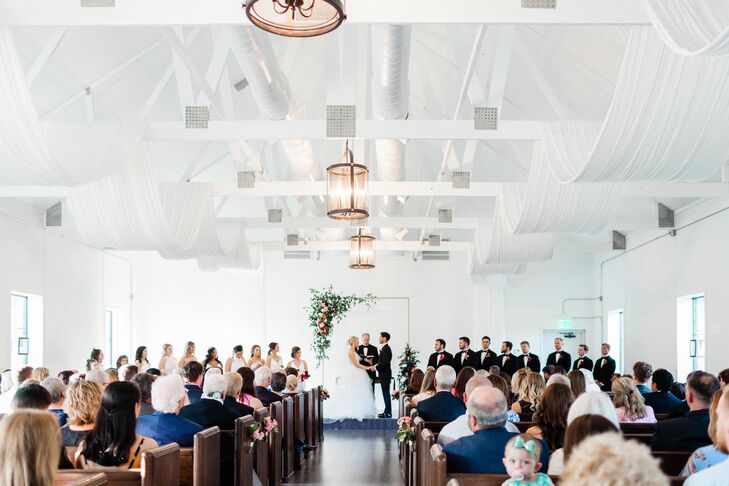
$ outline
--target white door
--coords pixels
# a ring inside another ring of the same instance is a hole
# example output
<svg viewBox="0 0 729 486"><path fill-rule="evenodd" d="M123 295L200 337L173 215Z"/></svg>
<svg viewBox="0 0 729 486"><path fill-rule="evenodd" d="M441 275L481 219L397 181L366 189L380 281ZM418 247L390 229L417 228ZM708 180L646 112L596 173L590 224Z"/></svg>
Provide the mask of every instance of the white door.
<svg viewBox="0 0 729 486"><path fill-rule="evenodd" d="M544 330L543 333L542 344L543 356L540 356L542 363L546 364L547 356L554 351L554 340L560 336L564 341L564 345L563 349L571 355L573 363L577 356L577 349L579 345L585 343L585 330Z"/></svg>

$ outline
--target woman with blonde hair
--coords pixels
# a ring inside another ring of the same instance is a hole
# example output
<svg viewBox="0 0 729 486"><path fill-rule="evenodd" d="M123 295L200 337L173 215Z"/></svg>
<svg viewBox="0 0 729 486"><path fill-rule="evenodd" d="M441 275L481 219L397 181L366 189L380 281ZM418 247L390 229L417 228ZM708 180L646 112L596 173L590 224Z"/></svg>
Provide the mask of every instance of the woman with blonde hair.
<svg viewBox="0 0 729 486"><path fill-rule="evenodd" d="M62 443L64 447L76 447L87 434L93 429L98 412L101 405L102 389L98 384L89 381L81 380L69 386L66 399L68 404L68 423L61 428Z"/></svg>
<svg viewBox="0 0 729 486"><path fill-rule="evenodd" d="M58 441L58 435L59 427L57 418L49 412L25 409L16 411L3 419L0 423L0 442L3 446L0 450L0 484L7 486L51 486L54 482L54 476L59 463L61 450Z"/></svg>
<svg viewBox="0 0 729 486"><path fill-rule="evenodd" d="M515 393L519 390L522 382L532 371L528 368L521 368L515 373L511 376L510 385L512 392Z"/></svg>
<svg viewBox="0 0 729 486"><path fill-rule="evenodd" d="M613 403L615 405L618 418L621 423L656 423L657 421L652 407L645 405L645 401L642 395L638 390L631 378L623 377L616 380L612 383Z"/></svg>
<svg viewBox="0 0 729 486"><path fill-rule="evenodd" d="M518 400L512 404L511 409L517 413L534 413L536 410L536 405L545 388L545 382L543 376L538 373L530 372L521 381L518 391Z"/></svg>
<svg viewBox="0 0 729 486"><path fill-rule="evenodd" d="M412 397L410 401L413 406L417 406L418 403L433 396L435 393L435 386L434 382L435 376L435 369L432 367L428 367L424 375L420 389L418 394Z"/></svg>
<svg viewBox="0 0 729 486"><path fill-rule="evenodd" d="M42 382L49 377L50 373L49 369L45 367L38 367L34 369L34 371L35 379L39 381L40 382Z"/></svg>
<svg viewBox="0 0 729 486"><path fill-rule="evenodd" d="M163 352L159 362L158 368L164 376L165 375L173 374L177 367L178 362L177 361L173 354L173 346L170 344L163 344L162 350Z"/></svg>
<svg viewBox="0 0 729 486"><path fill-rule="evenodd" d="M374 370L374 366L365 366L359 363L360 358L356 351L359 341L355 335L347 339L347 346L345 360L338 369L337 373L336 388L324 410L327 418L334 419L352 418L360 420L375 416L375 403L371 380L366 371Z"/></svg>
<svg viewBox="0 0 729 486"><path fill-rule="evenodd" d="M195 354L195 343L191 341L188 341L185 346L185 350L183 355L180 359L178 363L178 368L184 368L185 364L191 361L197 361Z"/></svg>

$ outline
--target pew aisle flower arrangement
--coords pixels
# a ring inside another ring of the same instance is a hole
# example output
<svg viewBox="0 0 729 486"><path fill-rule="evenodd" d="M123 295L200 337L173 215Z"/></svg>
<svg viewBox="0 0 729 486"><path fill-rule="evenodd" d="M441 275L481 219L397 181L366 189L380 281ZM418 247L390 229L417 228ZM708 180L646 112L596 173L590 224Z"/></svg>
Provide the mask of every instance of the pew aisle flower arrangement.
<svg viewBox="0 0 729 486"><path fill-rule="evenodd" d="M322 388L321 393L320 392L322 400L324 401L330 398L330 394L329 392L326 388Z"/></svg>
<svg viewBox="0 0 729 486"><path fill-rule="evenodd" d="M336 293L331 286L321 290L310 289L310 303L307 308L309 324L312 330L313 337L311 347L315 354L318 367L327 356L327 352L331 345L331 336L334 330L334 326L343 319L349 310L355 305L365 303L369 309L374 302L375 298L371 293L363 297Z"/></svg>
<svg viewBox="0 0 729 486"><path fill-rule="evenodd" d="M278 424L276 420L269 417L267 417L263 419L264 430L265 428L266 433L272 432L274 433L278 433Z"/></svg>
<svg viewBox="0 0 729 486"><path fill-rule="evenodd" d="M402 417L397 420L397 431L395 435L396 440L400 443L407 443L411 446L414 442L415 438L415 431L412 426L412 421L411 417Z"/></svg>
<svg viewBox="0 0 729 486"><path fill-rule="evenodd" d="M411 347L409 343L406 343L403 352L398 358L398 368L399 370L397 378L397 385L398 383L397 391L400 391L396 396L393 392L392 400L399 399L399 394L406 390L412 373L419 363L418 352Z"/></svg>
<svg viewBox="0 0 729 486"><path fill-rule="evenodd" d="M260 430L261 427L259 423L255 422L256 423L251 424L246 428L251 438L251 445L257 441L263 441L266 437L266 433Z"/></svg>

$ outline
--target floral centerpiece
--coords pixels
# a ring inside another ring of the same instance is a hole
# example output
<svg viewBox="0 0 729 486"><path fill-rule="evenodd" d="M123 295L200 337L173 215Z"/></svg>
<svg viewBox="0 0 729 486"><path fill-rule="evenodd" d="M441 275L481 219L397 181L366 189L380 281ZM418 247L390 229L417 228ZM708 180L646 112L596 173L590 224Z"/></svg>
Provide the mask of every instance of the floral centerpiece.
<svg viewBox="0 0 729 486"><path fill-rule="evenodd" d="M412 421L411 417L402 417L397 420L397 431L395 435L396 440L400 443L408 443L411 445L415 442L415 431L412 425Z"/></svg>
<svg viewBox="0 0 729 486"><path fill-rule="evenodd" d="M318 367L327 356L327 351L331 345L331 335L334 329L334 324L339 322L354 305L364 303L370 306L374 301L375 297L370 294L364 297L338 294L330 287L323 290L310 289L310 304L308 310L309 325L312 329L313 338L311 348L315 353Z"/></svg>
<svg viewBox="0 0 729 486"><path fill-rule="evenodd" d="M412 372L415 369L419 362L418 355L418 351L415 350L406 342L403 352L398 359L398 366L399 370L397 380L398 390L403 393L407 388Z"/></svg>

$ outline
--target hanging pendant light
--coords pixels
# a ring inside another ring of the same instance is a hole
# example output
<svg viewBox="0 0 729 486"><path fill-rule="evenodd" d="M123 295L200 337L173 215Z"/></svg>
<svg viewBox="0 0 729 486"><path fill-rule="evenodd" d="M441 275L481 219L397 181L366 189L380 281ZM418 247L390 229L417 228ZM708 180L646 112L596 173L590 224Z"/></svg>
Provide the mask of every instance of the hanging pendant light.
<svg viewBox="0 0 729 486"><path fill-rule="evenodd" d="M327 214L330 218L338 220L361 220L369 217L367 196L368 170L366 166L354 163L353 152L349 150L347 141L343 155L343 162L327 167L328 187L328 210Z"/></svg>
<svg viewBox="0 0 729 486"><path fill-rule="evenodd" d="M250 0L244 4L247 17L256 26L271 33L289 37L311 37L320 35L330 32L339 27L346 17L343 5L341 0Z"/></svg>
<svg viewBox="0 0 729 486"><path fill-rule="evenodd" d="M357 235L350 237L350 263L349 268L356 269L371 269L375 267L374 262L374 244L375 238L371 235L363 234L361 227L358 231Z"/></svg>

